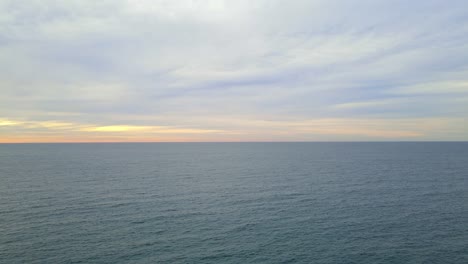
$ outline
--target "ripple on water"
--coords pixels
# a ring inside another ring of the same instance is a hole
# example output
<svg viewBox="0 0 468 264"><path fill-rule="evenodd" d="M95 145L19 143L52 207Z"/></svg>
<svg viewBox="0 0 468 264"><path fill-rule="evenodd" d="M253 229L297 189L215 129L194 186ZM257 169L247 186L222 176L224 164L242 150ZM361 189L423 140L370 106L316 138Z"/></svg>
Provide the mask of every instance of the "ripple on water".
<svg viewBox="0 0 468 264"><path fill-rule="evenodd" d="M468 217L468 143L253 143L247 144L113 144L0 145L0 198L0 262L11 263L329 263L468 263L466 221Z"/></svg>

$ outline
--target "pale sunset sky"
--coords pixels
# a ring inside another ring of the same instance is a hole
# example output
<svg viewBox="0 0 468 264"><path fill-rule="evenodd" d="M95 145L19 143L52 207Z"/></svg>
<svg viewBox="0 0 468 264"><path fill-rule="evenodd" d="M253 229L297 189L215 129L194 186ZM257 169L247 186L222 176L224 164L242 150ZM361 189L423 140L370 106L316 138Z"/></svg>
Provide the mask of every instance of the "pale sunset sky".
<svg viewBox="0 0 468 264"><path fill-rule="evenodd" d="M104 1L0 0L0 142L107 142L216 141L468 141L468 2L452 0L380 1L376 0L242 1L196 1L116 0Z"/></svg>

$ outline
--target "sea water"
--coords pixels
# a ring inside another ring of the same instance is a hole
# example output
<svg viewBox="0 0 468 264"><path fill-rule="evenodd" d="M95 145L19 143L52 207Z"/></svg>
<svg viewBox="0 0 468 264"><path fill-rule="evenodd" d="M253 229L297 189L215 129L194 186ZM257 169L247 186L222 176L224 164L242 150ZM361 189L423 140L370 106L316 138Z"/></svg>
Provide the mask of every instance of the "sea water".
<svg viewBox="0 0 468 264"><path fill-rule="evenodd" d="M166 143L84 144L0 144L0 263L468 263L468 143L422 143Z"/></svg>

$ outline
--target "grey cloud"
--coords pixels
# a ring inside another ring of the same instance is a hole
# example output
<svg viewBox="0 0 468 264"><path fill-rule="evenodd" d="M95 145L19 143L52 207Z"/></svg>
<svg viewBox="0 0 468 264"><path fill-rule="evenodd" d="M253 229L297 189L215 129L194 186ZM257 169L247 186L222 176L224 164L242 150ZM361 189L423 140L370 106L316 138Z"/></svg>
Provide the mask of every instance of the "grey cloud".
<svg viewBox="0 0 468 264"><path fill-rule="evenodd" d="M117 116L133 116L120 121L134 124L154 122L176 125L217 126L209 121L212 115L223 117L243 116L249 119L305 120L317 118L399 118L410 117L433 118L468 117L465 101L457 99L459 94L448 92L441 96L422 89L417 93L409 93L409 87L466 80L468 47L468 17L464 1L228 1L136 1L3 1L0 5L0 116L45 119L49 117L66 121L110 124L119 122ZM194 125L193 118L206 120Z"/></svg>

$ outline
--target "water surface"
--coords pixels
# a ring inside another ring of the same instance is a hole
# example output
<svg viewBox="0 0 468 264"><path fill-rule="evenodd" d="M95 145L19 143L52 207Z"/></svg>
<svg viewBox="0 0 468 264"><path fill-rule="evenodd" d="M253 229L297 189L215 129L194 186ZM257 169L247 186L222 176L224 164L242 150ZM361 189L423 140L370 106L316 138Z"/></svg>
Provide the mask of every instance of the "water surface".
<svg viewBox="0 0 468 264"><path fill-rule="evenodd" d="M468 263L468 143L448 143L211 143L93 144L18 144L0 145L0 263Z"/></svg>

